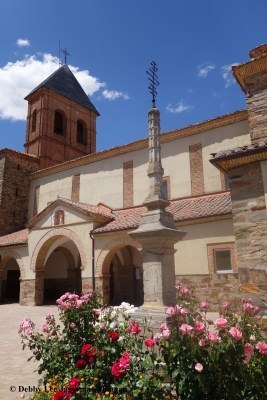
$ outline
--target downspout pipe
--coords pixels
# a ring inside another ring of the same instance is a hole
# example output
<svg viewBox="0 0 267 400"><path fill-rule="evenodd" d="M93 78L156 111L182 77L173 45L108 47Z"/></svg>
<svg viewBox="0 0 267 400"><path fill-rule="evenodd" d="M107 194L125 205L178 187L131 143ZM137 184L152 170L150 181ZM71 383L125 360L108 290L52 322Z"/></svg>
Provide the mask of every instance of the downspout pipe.
<svg viewBox="0 0 267 400"><path fill-rule="evenodd" d="M91 230L90 233L90 237L92 241L92 281L93 291L95 291L95 240L93 234L93 230Z"/></svg>

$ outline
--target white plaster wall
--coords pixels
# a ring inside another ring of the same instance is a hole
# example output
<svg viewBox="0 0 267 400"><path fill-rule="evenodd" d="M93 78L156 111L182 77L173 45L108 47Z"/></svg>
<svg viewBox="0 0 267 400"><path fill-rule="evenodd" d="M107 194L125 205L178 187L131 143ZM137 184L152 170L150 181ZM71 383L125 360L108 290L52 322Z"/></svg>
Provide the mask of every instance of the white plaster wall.
<svg viewBox="0 0 267 400"><path fill-rule="evenodd" d="M133 160L134 171L133 175L134 187L134 205L140 205L146 197L148 192L147 164L148 160L148 149L144 149L106 159L41 178L34 179L31 183L29 218L32 218L35 189L36 185L40 185L40 195L38 212L44 209L48 202L54 201L58 196L70 198L71 194L72 180L73 175L80 174L80 201L92 204L102 202L115 209L123 208L123 162ZM249 143L248 124L246 120L241 122L214 129L195 135L162 144L162 162L165 176L170 176L171 190L171 199L191 196L191 187L189 153L189 146L196 143L202 143L203 151L203 161L205 193L220 191L221 187L220 173L209 161L211 153Z"/></svg>
<svg viewBox="0 0 267 400"><path fill-rule="evenodd" d="M235 242L235 239L232 219L203 223L179 227L180 230L186 232L186 234L182 241L181 241L175 245L176 252L175 255L175 259L176 275L205 274L209 274L207 248L207 244L212 244L228 242Z"/></svg>

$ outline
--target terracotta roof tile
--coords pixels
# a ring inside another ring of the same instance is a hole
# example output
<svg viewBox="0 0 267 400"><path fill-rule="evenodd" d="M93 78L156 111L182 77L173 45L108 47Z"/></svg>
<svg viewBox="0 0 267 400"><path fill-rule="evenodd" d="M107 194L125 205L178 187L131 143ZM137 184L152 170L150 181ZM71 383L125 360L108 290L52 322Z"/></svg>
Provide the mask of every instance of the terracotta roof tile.
<svg viewBox="0 0 267 400"><path fill-rule="evenodd" d="M25 229L0 237L0 247L12 245L22 244L27 243L28 237L28 229Z"/></svg>
<svg viewBox="0 0 267 400"><path fill-rule="evenodd" d="M173 200L167 209L173 213L175 222L188 221L201 218L231 214L232 211L230 193L227 192L213 194ZM141 216L147 209L144 207L134 207L136 208L124 209L114 211L115 219L105 225L94 230L94 233L111 232L120 230L137 228L140 222Z"/></svg>
<svg viewBox="0 0 267 400"><path fill-rule="evenodd" d="M58 199L63 201L68 204L72 205L85 211L90 212L94 214L98 214L106 217L113 218L114 218L113 214L112 209L108 207L101 203L95 206L96 205L91 205L86 203L78 202L74 201L58 196Z"/></svg>
<svg viewBox="0 0 267 400"><path fill-rule="evenodd" d="M212 156L214 160L220 159L225 157L229 157L234 155L239 156L245 155L247 153L253 153L258 151L267 150L267 140L263 140L262 142L245 145L226 150L218 152L219 153L211 153Z"/></svg>

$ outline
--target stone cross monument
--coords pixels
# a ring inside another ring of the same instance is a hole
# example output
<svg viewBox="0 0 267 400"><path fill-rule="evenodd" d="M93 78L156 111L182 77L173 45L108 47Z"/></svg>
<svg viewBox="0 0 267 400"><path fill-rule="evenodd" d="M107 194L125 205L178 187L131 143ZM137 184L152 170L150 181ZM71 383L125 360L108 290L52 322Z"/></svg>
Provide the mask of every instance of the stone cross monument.
<svg viewBox="0 0 267 400"><path fill-rule="evenodd" d="M186 234L176 229L174 222L173 215L165 209L170 204L168 200L164 198L162 187L163 176L164 172L162 166L161 159L160 136L160 112L155 106L150 109L148 114L149 148L149 162L148 166L149 188L149 192L143 204L148 209L141 217L141 221L137 230L127 233L142 245L143 265L144 297L144 308L169 306L176 303L175 294L175 283L174 244L183 238L182 237Z"/></svg>

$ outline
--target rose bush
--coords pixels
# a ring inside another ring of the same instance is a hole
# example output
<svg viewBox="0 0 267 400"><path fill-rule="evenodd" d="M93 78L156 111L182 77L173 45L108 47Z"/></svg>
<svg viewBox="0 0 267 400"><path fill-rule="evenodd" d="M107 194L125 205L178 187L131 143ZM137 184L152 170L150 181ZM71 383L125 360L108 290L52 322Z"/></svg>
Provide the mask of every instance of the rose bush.
<svg viewBox="0 0 267 400"><path fill-rule="evenodd" d="M121 306L102 308L99 295L91 293L80 297L74 294L66 293L57 302L59 309L62 328L56 322L52 315L47 316L41 332L37 332L32 321L26 319L20 324L19 331L23 344L31 349L36 360L40 361L38 372L44 376L39 388L43 387L47 390L34 394L34 399L73 400L80 400L100 398L110 399L114 398L119 399L131 398L136 399L154 399L167 397L167 388L161 385L164 378L158 352L154 345L152 331L147 325L140 326L131 316L135 308L124 302Z"/></svg>
<svg viewBox="0 0 267 400"><path fill-rule="evenodd" d="M60 314L61 326L56 323L54 316L47 315L41 332L36 331L34 324L30 319L26 319L20 324L19 329L23 344L32 350L34 358L40 362L38 371L43 377L38 391L32 398L42 400L136 399L223 400L262 400L267 398L267 343L256 323L259 310L250 299L244 299L240 310L233 312L228 301L221 304L219 317L213 322L207 320L208 301L199 301L188 289L177 285L177 304L166 309L166 321L161 324L158 332L153 332L147 323L141 325L131 317L135 307L125 303L117 307L102 307L100 297L95 293L89 293L80 297L75 294L67 293L57 300Z"/></svg>
<svg viewBox="0 0 267 400"><path fill-rule="evenodd" d="M161 326L161 332L156 335L166 366L167 373L179 399L202 400L262 400L267 398L267 345L256 323L256 317L260 310L252 304L251 299L244 299L240 312L232 312L228 302L221 303L220 316L213 324L205 318L209 306L207 301L198 302L197 298L189 293L188 289L177 285L177 306L166 309L167 322ZM187 313L181 312L186 309Z"/></svg>

